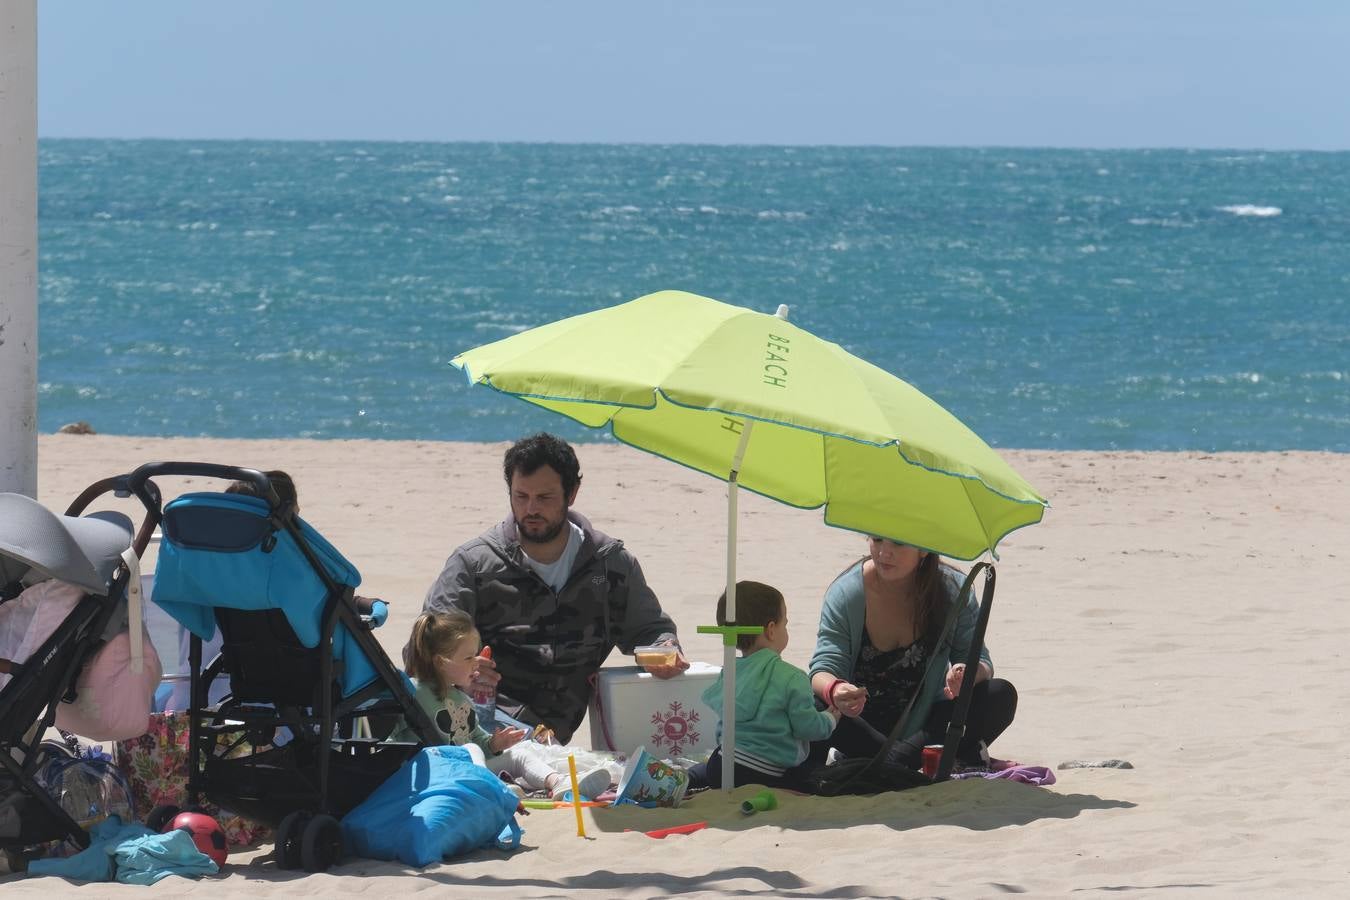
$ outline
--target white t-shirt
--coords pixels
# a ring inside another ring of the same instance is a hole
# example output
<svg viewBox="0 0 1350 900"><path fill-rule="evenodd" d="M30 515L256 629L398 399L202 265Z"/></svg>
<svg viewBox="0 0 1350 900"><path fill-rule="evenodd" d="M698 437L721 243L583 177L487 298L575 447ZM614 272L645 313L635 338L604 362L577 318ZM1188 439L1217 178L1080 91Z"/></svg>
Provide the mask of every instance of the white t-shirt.
<svg viewBox="0 0 1350 900"><path fill-rule="evenodd" d="M528 553L523 553L526 562L555 593L559 593L565 585L584 538L583 533L577 525L569 521L569 534L566 546L559 558L551 563L541 563L530 557Z"/></svg>

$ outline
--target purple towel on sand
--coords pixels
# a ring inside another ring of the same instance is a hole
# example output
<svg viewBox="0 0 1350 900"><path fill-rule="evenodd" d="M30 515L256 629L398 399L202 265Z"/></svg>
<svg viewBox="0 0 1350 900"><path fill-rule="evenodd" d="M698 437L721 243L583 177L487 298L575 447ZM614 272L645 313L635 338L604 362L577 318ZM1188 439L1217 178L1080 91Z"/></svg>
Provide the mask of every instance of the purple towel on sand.
<svg viewBox="0 0 1350 900"><path fill-rule="evenodd" d="M951 774L953 780L970 778L1001 779L1040 786L1048 786L1056 783L1056 776L1050 768L1042 766L1031 766L992 760L990 770L976 769Z"/></svg>

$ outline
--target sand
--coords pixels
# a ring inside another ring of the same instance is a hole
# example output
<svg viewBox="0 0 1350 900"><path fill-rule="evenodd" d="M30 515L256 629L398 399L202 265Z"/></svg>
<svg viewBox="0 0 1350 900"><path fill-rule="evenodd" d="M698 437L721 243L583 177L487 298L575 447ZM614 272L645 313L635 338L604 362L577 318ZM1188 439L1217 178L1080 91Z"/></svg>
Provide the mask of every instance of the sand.
<svg viewBox="0 0 1350 900"><path fill-rule="evenodd" d="M513 854L482 851L422 870L358 859L318 876L277 870L264 847L234 855L224 876L193 882L174 878L151 888L71 884L54 879L4 878L5 896L57 891L95 897L136 893L267 896L355 893L382 896L452 888L478 896L984 897L998 894L1319 895L1339 893L1349 877L1350 779L1340 770L1350 678L1347 543L1350 532L1350 455L1300 452L1255 454L1007 451L1007 459L1053 503L1043 522L1004 541L989 643L1000 675L1015 682L1022 698L1017 720L994 748L996 756L1052 767L1064 760L1122 758L1134 769L1064 769L1053 787L968 780L869 798L826 799L780 795L780 809L742 818L736 802L754 789L699 794L679 809L587 811L587 839L578 838L571 811L536 812L523 820L524 848ZM40 440L40 500L60 510L89 483L152 460L177 459L288 469L298 480L303 515L362 569L364 592L395 604L380 641L396 651L449 550L505 514L499 445L405 442L246 441L55 435ZM693 658L719 663L719 646L693 629L710 621L724 575L725 485L627 447L580 446L584 480L577 507L635 551ZM793 638L785 657L802 666L810 656L822 592L835 573L865 550L861 537L824 526L819 511L798 511L749 495L741 507L740 575L779 585L790 602ZM659 841L631 832L706 820L703 832Z"/></svg>

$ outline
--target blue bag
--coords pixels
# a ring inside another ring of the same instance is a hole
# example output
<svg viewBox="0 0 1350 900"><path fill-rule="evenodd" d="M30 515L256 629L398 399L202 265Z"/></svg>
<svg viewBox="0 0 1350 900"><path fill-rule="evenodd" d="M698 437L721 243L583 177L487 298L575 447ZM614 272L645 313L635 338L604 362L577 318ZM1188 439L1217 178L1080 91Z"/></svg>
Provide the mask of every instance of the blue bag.
<svg viewBox="0 0 1350 900"><path fill-rule="evenodd" d="M417 868L479 848L493 846L509 850L519 846L521 831L514 818L519 799L491 771L473 762L469 752L460 746L425 747L341 820L347 852L356 856L385 860L397 859Z"/></svg>

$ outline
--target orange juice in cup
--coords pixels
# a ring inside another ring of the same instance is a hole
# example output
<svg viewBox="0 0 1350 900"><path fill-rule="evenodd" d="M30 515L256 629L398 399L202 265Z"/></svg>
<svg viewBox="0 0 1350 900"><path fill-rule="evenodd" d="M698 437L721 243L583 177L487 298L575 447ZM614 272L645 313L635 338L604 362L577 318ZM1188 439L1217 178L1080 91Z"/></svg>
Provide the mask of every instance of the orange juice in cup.
<svg viewBox="0 0 1350 900"><path fill-rule="evenodd" d="M674 645L647 645L635 647L634 652L636 664L646 667L659 666L674 666L677 660L678 650Z"/></svg>

